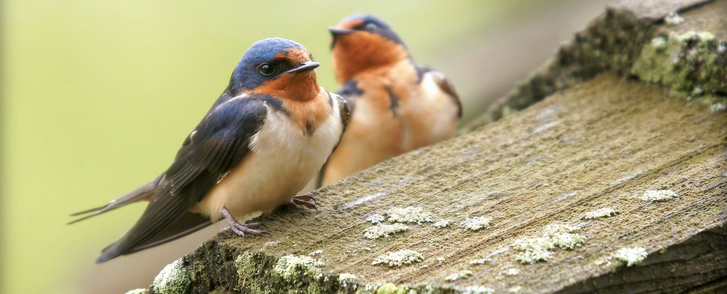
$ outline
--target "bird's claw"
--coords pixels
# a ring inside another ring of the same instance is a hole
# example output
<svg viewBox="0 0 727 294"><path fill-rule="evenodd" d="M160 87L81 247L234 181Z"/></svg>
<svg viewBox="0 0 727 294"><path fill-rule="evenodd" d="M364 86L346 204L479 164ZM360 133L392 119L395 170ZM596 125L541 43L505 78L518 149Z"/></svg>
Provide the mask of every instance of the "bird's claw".
<svg viewBox="0 0 727 294"><path fill-rule="evenodd" d="M232 230L236 234L242 237L244 237L246 233L254 235L261 235L266 234L272 237L272 234L266 231L256 230L256 228L264 227L267 228L265 224L260 223L256 223L242 224L237 221L226 208L223 207L221 211L228 221L229 225L220 231Z"/></svg>
<svg viewBox="0 0 727 294"><path fill-rule="evenodd" d="M289 203L289 204L297 207L299 206L303 206L309 209L314 209L317 213L318 211L316 204L316 200L312 196L306 195L300 195L302 196L297 196L292 199Z"/></svg>
<svg viewBox="0 0 727 294"><path fill-rule="evenodd" d="M292 199L304 200L305 201L311 202L315 204L317 204L317 200L313 197L309 195L298 195L300 196L296 196Z"/></svg>
<svg viewBox="0 0 727 294"><path fill-rule="evenodd" d="M261 223L239 224L241 223L231 223L220 231L223 232L228 230L232 230L236 234L242 237L246 234L257 235L268 235L272 237L272 234L266 231L256 230L255 228L263 227L267 228L267 226Z"/></svg>

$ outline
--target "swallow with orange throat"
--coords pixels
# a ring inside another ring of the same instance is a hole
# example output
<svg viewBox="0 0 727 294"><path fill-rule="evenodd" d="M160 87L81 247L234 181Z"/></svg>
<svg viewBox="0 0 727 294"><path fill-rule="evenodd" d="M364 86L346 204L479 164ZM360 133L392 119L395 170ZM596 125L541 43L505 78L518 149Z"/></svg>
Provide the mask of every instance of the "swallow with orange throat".
<svg viewBox="0 0 727 294"><path fill-rule="evenodd" d="M442 72L415 63L405 44L387 23L371 15L357 14L343 19L337 26L329 28L332 38L331 46L336 78L343 86L338 93L355 106L348 129L339 146L329 159L318 178L318 186L332 184L347 176L367 168L382 161L419 148L452 138L462 112L461 104L452 84Z"/></svg>
<svg viewBox="0 0 727 294"><path fill-rule="evenodd" d="M262 224L244 222L287 203L315 208L314 199L309 196L295 196L318 172L340 141L348 120L348 109L344 98L328 92L317 84L315 69L319 65L302 45L286 39L272 38L258 41L249 48L234 69L228 86L196 128L186 137L170 167L154 180L103 206L78 213L73 215L91 214L70 223L97 215L137 201L149 200L148 206L134 226L116 242L104 249L96 262L98 263L153 247L187 235L224 218L229 222L228 229L240 236L270 234L260 229Z"/></svg>

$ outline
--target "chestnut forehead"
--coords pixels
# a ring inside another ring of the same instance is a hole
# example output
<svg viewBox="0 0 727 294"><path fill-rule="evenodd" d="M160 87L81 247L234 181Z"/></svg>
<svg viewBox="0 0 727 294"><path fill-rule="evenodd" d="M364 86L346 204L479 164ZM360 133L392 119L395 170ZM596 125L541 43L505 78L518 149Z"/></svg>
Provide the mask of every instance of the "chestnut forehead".
<svg viewBox="0 0 727 294"><path fill-rule="evenodd" d="M347 29L352 29L363 24L365 21L361 19L355 19L357 20L345 21L339 24L340 27Z"/></svg>
<svg viewBox="0 0 727 294"><path fill-rule="evenodd" d="M308 61L311 60L310 53L306 50L302 48L287 48L283 52L275 54L274 60L288 60L295 63Z"/></svg>

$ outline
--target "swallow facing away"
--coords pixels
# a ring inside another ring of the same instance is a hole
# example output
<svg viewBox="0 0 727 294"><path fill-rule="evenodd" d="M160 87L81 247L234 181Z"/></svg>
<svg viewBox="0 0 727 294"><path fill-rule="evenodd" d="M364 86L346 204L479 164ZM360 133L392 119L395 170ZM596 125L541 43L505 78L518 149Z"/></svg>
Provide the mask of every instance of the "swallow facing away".
<svg viewBox="0 0 727 294"><path fill-rule="evenodd" d="M104 249L97 263L166 243L201 229L224 217L229 223L228 229L241 236L248 234L270 234L258 229L262 224L244 222L263 213L270 212L282 204L289 203L315 208L314 201L310 196L295 196L317 173L340 141L348 120L348 107L340 96L328 92L317 84L315 69L319 65L302 45L286 39L270 38L255 43L246 52L234 70L228 86L196 128L187 136L170 167L157 178L104 206L74 214L94 213L75 222L142 200L149 200L147 208L133 227L115 243Z"/></svg>
<svg viewBox="0 0 727 294"><path fill-rule="evenodd" d="M343 19L337 26L328 28L332 35L332 52L336 78L343 86L338 93L346 100L355 104L348 129L341 142L324 167L318 180L318 186L332 184L347 176L395 156L429 145L452 138L462 112L461 104L453 86L443 73L415 63L404 43L388 24L373 16L358 14Z"/></svg>

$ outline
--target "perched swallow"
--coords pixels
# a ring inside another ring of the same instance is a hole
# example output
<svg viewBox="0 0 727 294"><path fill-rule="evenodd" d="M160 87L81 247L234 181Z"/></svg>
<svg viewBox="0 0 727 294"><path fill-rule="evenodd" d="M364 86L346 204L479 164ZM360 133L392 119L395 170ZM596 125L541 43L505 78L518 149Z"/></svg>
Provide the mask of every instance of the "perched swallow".
<svg viewBox="0 0 727 294"><path fill-rule="evenodd" d="M329 28L332 38L331 46L336 78L343 86L338 93L355 106L348 129L341 142L324 167L318 180L318 186L332 184L347 176L390 158L415 149L452 138L462 112L461 104L452 84L441 72L414 63L406 45L387 23L373 16L357 14L343 19L337 26Z"/></svg>
<svg viewBox="0 0 727 294"><path fill-rule="evenodd" d="M248 234L270 234L258 229L262 224L243 222L288 203L315 208L312 196L295 196L317 173L340 141L348 120L348 107L340 96L328 92L317 84L315 69L319 65L302 45L286 39L270 38L255 43L246 52L234 70L228 86L196 128L187 136L168 170L155 179L104 206L74 214L94 213L74 222L141 200L150 200L149 205L135 225L115 243L104 249L97 263L156 246L177 239L207 226L223 217L229 222L229 229L241 236Z"/></svg>

